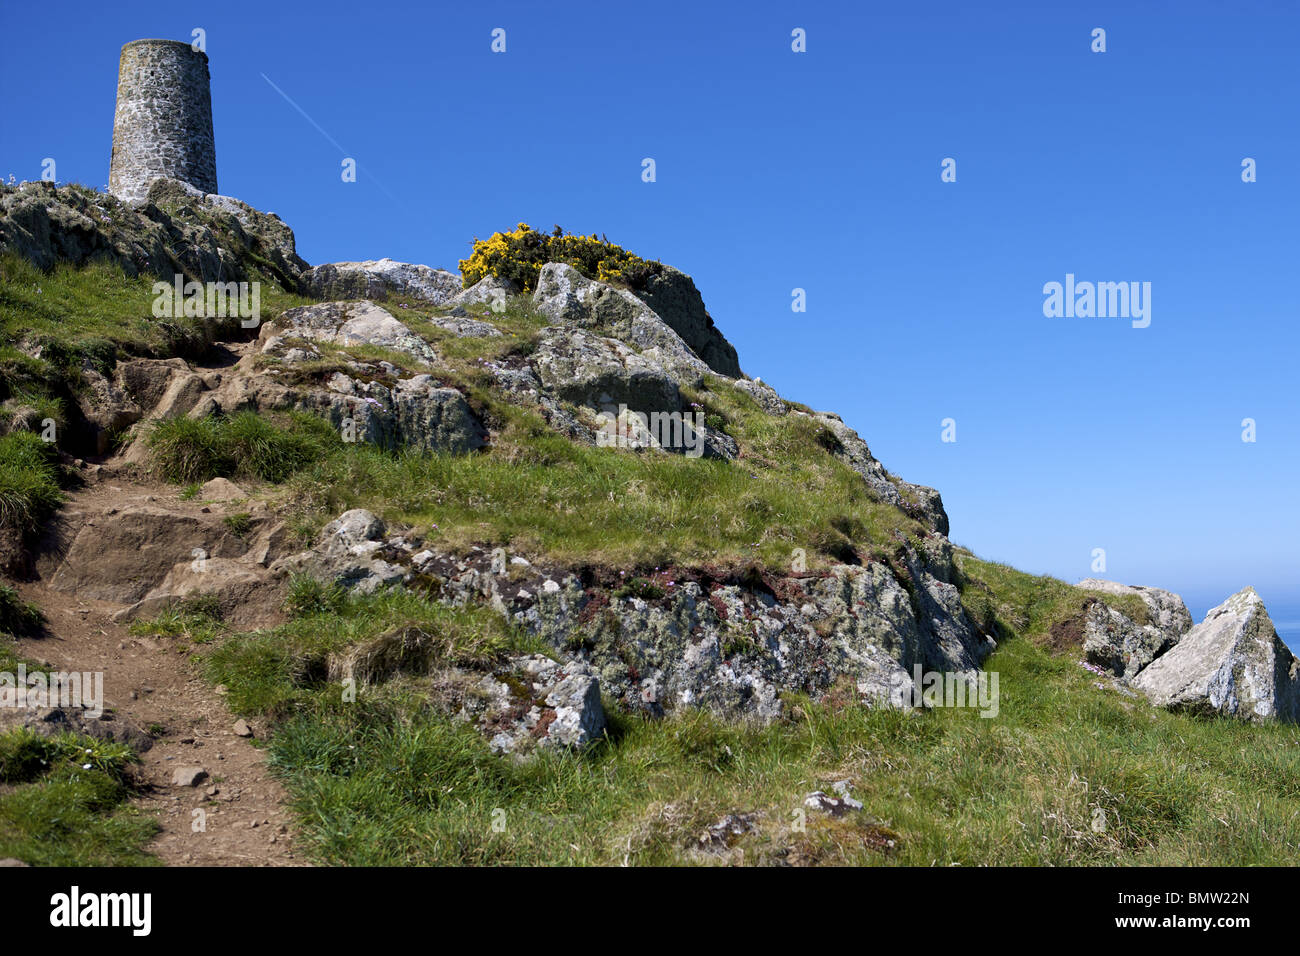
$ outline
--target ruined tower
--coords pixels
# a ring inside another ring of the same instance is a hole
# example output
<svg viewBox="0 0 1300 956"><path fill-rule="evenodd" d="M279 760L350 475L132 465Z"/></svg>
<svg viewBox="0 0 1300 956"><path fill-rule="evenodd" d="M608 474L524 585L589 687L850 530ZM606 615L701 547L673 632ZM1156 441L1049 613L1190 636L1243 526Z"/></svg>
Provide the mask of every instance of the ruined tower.
<svg viewBox="0 0 1300 956"><path fill-rule="evenodd" d="M144 200L150 181L160 176L186 181L206 193L217 192L215 153L207 54L184 42L158 39L141 39L126 44L121 50L109 185L112 194L125 201Z"/></svg>

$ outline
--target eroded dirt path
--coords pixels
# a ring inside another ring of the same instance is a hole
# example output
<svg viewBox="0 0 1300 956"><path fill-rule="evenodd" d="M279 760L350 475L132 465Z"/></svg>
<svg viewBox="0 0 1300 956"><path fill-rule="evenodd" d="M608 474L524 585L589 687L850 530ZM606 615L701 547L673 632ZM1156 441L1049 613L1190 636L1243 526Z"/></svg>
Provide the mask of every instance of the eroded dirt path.
<svg viewBox="0 0 1300 956"><path fill-rule="evenodd" d="M105 704L118 719L153 735L153 746L141 755L144 790L133 802L156 817L162 829L150 848L166 865L247 866L302 865L294 846L284 790L270 774L262 750L235 732L236 720L215 688L201 677L187 641L131 635L127 626L111 620L125 605L50 588L47 573L42 578L17 585L23 597L40 605L47 618L46 635L20 640L20 654L68 671L103 672ZM100 481L72 494L60 517L71 530L131 501L165 501L168 507L200 509L179 500L173 487L135 483L111 472ZM196 786L175 785L172 777L179 768L201 767L209 776ZM253 726L258 737L265 728Z"/></svg>

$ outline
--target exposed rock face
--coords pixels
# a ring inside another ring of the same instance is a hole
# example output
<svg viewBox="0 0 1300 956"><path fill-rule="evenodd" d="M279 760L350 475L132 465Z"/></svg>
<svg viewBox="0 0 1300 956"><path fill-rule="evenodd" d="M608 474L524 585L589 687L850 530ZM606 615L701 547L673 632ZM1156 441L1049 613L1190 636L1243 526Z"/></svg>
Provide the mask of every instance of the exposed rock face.
<svg viewBox="0 0 1300 956"><path fill-rule="evenodd" d="M1157 588L1142 586L1132 586L1102 579L1088 578L1077 583L1079 588L1117 595L1135 595L1141 598L1148 607L1152 619L1151 624L1167 636L1175 640L1192 627L1194 622L1181 597L1173 592Z"/></svg>
<svg viewBox="0 0 1300 956"><path fill-rule="evenodd" d="M1159 655L1168 650L1177 641L1177 636L1172 636L1151 625L1140 625L1120 611L1099 601L1092 601L1084 612L1083 633L1083 651L1087 661L1110 672L1118 677L1130 679Z"/></svg>
<svg viewBox="0 0 1300 956"><path fill-rule="evenodd" d="M668 324L632 293L587 278L571 266L561 263L547 263L541 270L532 302L538 310L563 326L580 328L610 336L633 346L646 360L658 364L685 385L697 385L711 370Z"/></svg>
<svg viewBox="0 0 1300 956"><path fill-rule="evenodd" d="M787 414L788 408L786 403L772 387L758 379L738 379L732 383L734 387L750 396L769 415L779 416Z"/></svg>
<svg viewBox="0 0 1300 956"><path fill-rule="evenodd" d="M523 578L493 573L486 560L458 560L424 551L412 556L412 567L438 583L441 599L454 603L486 602L566 655L585 660L599 677L603 691L625 708L659 714L685 706L703 707L725 715L770 718L781 713L780 692L792 689L818 695L845 681L869 704L900 705L902 688L912 685L912 668L918 664L925 670L971 674L992 648L992 641L979 635L962 608L941 553L912 556L902 574L914 582L911 594L887 565L836 566L824 574L766 578L746 583L719 581L681 570L681 580L661 576L639 585L587 584L570 573L535 570Z"/></svg>
<svg viewBox="0 0 1300 956"><path fill-rule="evenodd" d="M596 409L623 403L635 411L679 411L683 405L677 382L661 365L645 358L625 343L578 329L554 328L544 330L531 359L532 366L542 386L564 400Z"/></svg>
<svg viewBox="0 0 1300 956"><path fill-rule="evenodd" d="M727 377L738 378L742 375L736 350L715 326L691 277L670 266L664 266L661 273L650 277L643 289L636 291L635 295L643 301L684 340L687 345L714 371Z"/></svg>
<svg viewBox="0 0 1300 956"><path fill-rule="evenodd" d="M265 351L272 347L271 343L278 337L328 343L343 346L370 345L393 349L425 361L437 361L436 353L430 345L412 332L385 309L368 300L353 302L334 302L305 306L285 311L275 322L263 325L259 338Z"/></svg>
<svg viewBox="0 0 1300 956"><path fill-rule="evenodd" d="M597 676L584 664L572 661L560 663L540 655L515 655L506 658L489 673L440 664L438 636L409 624L331 656L328 674L332 682L355 681L358 685L379 684L399 674L431 677L431 704L457 719L471 721L489 740L492 751L524 758L539 748L581 749L602 736L606 724Z"/></svg>
<svg viewBox="0 0 1300 956"><path fill-rule="evenodd" d="M322 531L314 549L285 558L272 565L272 571L280 574L293 573L306 573L320 580L341 584L353 593L366 594L410 579L408 568L385 559L394 556L385 547L385 526L379 518L364 509L352 509L328 524Z"/></svg>
<svg viewBox="0 0 1300 956"><path fill-rule="evenodd" d="M486 304L496 311L503 309L506 302L510 297L520 294L520 289L513 281L489 275L480 280L469 288L459 292L446 301L450 304L457 305Z"/></svg>
<svg viewBox="0 0 1300 956"><path fill-rule="evenodd" d="M41 181L0 187L0 251L13 251L46 270L62 260L78 266L100 259L120 265L128 275L150 274L170 283L178 272L196 281L248 281L254 261L259 271L271 271L284 288L295 289L307 264L296 254L293 231L275 215L263 213L234 198L206 194L185 182L155 178L149 185L144 205L132 206L113 197L70 186L58 187Z"/></svg>
<svg viewBox="0 0 1300 956"><path fill-rule="evenodd" d="M461 281L459 275L424 265L399 262L386 258L378 260L330 263L315 266L303 275L305 293L321 299L383 299L391 295L406 296L433 304L441 304L461 293Z"/></svg>
<svg viewBox="0 0 1300 956"><path fill-rule="evenodd" d="M1141 598L1147 607L1150 623L1139 623L1120 610L1098 601L1091 602L1085 610L1083 620L1083 650L1087 661L1121 678L1130 679L1157 657L1173 647L1192 626L1192 619L1179 595L1161 589L1127 585L1100 579L1085 579L1076 586L1082 589L1116 595L1133 595Z"/></svg>
<svg viewBox="0 0 1300 956"><path fill-rule="evenodd" d="M217 514L203 514L158 503L130 504L94 518L92 523L79 525L81 516L72 512L61 515L53 528L57 539L66 525L78 528L70 538L59 541L56 550L62 557L49 579L51 588L95 599L133 605L160 585L176 565L190 565L218 558L241 559L256 564L277 548L281 526L264 515L251 515L249 531L241 536L234 533Z"/></svg>
<svg viewBox="0 0 1300 956"><path fill-rule="evenodd" d="M1201 713L1218 713L1254 722L1271 718L1294 722L1300 719L1300 663L1279 638L1258 594L1248 586L1208 613L1205 619L1182 636L1180 642L1137 674L1132 683L1155 703L1173 709Z"/></svg>
<svg viewBox="0 0 1300 956"><path fill-rule="evenodd" d="M537 747L579 749L593 742L604 733L605 717L601 702L599 680L588 666L576 661L560 663L540 655L510 657L507 666L480 680L477 689L479 693L468 698L461 715L472 720L490 737L490 746L496 753L526 755Z"/></svg>

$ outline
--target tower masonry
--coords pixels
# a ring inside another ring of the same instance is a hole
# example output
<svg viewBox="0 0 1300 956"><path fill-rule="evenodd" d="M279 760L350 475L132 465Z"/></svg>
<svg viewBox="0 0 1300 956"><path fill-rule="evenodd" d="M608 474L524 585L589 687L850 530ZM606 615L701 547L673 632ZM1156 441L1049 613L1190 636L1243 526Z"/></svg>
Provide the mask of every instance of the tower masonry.
<svg viewBox="0 0 1300 956"><path fill-rule="evenodd" d="M217 182L208 57L184 41L141 39L126 44L121 50L109 185L110 192L123 201L138 202L145 199L150 182L161 176L185 181L206 193L217 193Z"/></svg>

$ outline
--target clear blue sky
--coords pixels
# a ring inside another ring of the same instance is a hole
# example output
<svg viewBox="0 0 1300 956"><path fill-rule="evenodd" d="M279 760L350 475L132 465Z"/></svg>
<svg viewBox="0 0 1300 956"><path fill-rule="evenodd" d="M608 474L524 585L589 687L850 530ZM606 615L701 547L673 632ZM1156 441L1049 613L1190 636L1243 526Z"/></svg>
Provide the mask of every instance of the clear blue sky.
<svg viewBox="0 0 1300 956"><path fill-rule="evenodd" d="M43 157L55 157L60 180L106 183L119 46L138 37L187 38L204 27L211 64L220 189L287 219L308 262L388 257L455 269L471 239L521 222L597 233L691 273L747 371L808 405L840 412L891 471L942 490L955 540L986 556L1073 580L1089 575L1092 548L1107 549L1107 577L1180 590L1196 614L1251 582L1279 618L1300 618L1300 515L1293 498L1300 444L1295 380L1300 261L1300 5L1291 2L951 3L365 3L81 4L51 8L5 0L0 52L0 175L38 179ZM1042 286L1069 273L1082 280L1151 282L1152 325L1135 330L1124 319L1044 318ZM342 153L265 82L264 73L344 148ZM361 164L358 183L340 181L344 154ZM942 158L957 159L957 183L940 182ZM1107 30L1107 53L1090 52L1092 28ZM790 311L792 288L807 289L807 313ZM1242 158L1257 160L1258 182L1241 182ZM1242 443L1240 421L1257 420L1258 442ZM641 182L642 158L656 159L658 182ZM793 28L807 30L807 53L790 51ZM940 442L942 419L956 419L957 442ZM506 29L506 53L489 50L494 27Z"/></svg>

